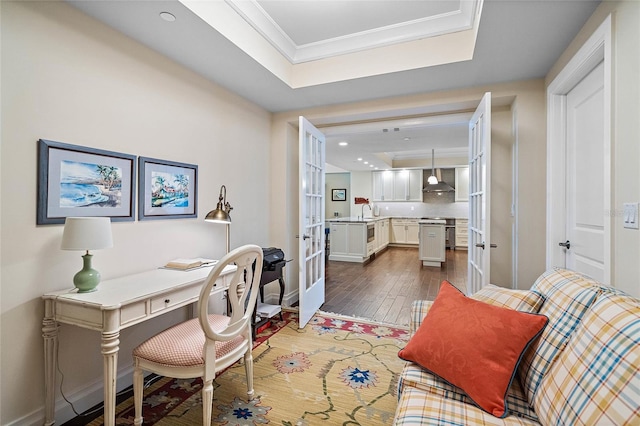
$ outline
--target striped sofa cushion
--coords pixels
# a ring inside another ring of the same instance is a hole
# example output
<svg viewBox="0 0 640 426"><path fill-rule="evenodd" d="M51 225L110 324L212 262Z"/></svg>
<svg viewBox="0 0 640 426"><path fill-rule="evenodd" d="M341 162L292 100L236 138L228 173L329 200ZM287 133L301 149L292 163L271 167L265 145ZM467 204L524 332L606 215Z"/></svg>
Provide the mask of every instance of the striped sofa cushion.
<svg viewBox="0 0 640 426"><path fill-rule="evenodd" d="M420 300L415 300L412 304L410 321L409 328L409 332L411 336L414 334L421 324L428 311L432 305L434 301Z"/></svg>
<svg viewBox="0 0 640 426"><path fill-rule="evenodd" d="M594 301L599 291L599 284L589 277L570 271L558 268L553 268L542 274L533 285L531 290L541 294L545 297L545 301L538 313L549 317L549 322L541 336L526 352L521 362L518 372L522 387L531 404L543 378L551 366L562 351L584 315Z"/></svg>
<svg viewBox="0 0 640 426"><path fill-rule="evenodd" d="M412 387L447 398L452 399L469 404L474 404L474 401L461 389L447 382L438 376L431 373L414 363L409 362L405 366L399 380L398 395L400 396L405 391L407 387ZM526 418L537 421L538 418L535 412L530 406L518 381L513 380L507 396L507 407L510 414Z"/></svg>
<svg viewBox="0 0 640 426"><path fill-rule="evenodd" d="M394 425L435 425L458 426L481 425L528 426L540 425L535 421L527 418L515 416L508 416L504 418L498 418L482 410L475 405L449 398L443 398L442 396L413 387L406 387L399 402L395 415Z"/></svg>
<svg viewBox="0 0 640 426"><path fill-rule="evenodd" d="M534 291L526 290L509 289L490 284L470 296L470 298L496 306L507 308L530 313L537 313L544 302L544 297L540 294Z"/></svg>
<svg viewBox="0 0 640 426"><path fill-rule="evenodd" d="M534 405L544 424L589 425L640 425L640 300L605 291L592 306L566 347L542 381L534 401Z"/></svg>

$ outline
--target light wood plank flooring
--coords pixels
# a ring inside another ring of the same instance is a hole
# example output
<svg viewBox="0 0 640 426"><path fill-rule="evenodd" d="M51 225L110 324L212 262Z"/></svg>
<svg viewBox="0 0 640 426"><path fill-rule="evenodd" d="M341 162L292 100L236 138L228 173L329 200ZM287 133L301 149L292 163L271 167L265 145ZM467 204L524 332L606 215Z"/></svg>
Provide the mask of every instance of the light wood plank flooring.
<svg viewBox="0 0 640 426"><path fill-rule="evenodd" d="M374 260L365 265L347 262L327 261L325 288L325 303L320 307L323 311L376 320L393 324L408 325L410 317L410 308L413 300L420 299L434 300L439 290L440 283L446 279L465 292L467 279L467 252L462 250L446 250L446 261L441 268L423 266L418 258L418 248L390 247L383 252L378 254Z"/></svg>

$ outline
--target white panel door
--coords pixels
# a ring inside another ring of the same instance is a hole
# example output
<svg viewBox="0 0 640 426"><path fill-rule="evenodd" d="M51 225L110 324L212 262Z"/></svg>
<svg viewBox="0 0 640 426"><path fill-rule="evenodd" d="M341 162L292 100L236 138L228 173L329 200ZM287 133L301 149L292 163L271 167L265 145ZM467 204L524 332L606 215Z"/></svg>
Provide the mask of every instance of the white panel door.
<svg viewBox="0 0 640 426"><path fill-rule="evenodd" d="M324 254L325 200L325 136L307 120L302 115L299 119L299 175L300 179L299 190L299 327L303 328L324 302L325 294L325 258Z"/></svg>
<svg viewBox="0 0 640 426"><path fill-rule="evenodd" d="M546 267L564 267L584 273L608 285L615 285L612 272L615 256L612 247L615 213L612 153L612 49L612 20L610 15L598 27L548 87L547 94L547 209L546 232Z"/></svg>
<svg viewBox="0 0 640 426"><path fill-rule="evenodd" d="M604 66L602 62L574 87L567 95L567 125L566 182L566 240L558 243L563 245L566 255L566 267L586 274L601 282L605 282L605 172L604 161L605 157L604 140Z"/></svg>
<svg viewBox="0 0 640 426"><path fill-rule="evenodd" d="M487 92L483 97L469 124L469 216L468 245L468 294L474 293L489 283L490 275L490 199L491 167L491 93Z"/></svg>

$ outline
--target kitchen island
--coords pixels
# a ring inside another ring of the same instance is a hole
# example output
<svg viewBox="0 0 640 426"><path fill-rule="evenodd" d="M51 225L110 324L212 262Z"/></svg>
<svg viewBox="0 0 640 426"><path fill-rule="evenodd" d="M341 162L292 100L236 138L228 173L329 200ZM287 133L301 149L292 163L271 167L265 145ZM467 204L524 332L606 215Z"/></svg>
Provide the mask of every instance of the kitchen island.
<svg viewBox="0 0 640 426"><path fill-rule="evenodd" d="M330 249L329 260L363 263L369 260L371 256L387 247L389 243L389 218L385 217L346 217L344 218L337 218L328 220L329 226Z"/></svg>
<svg viewBox="0 0 640 426"><path fill-rule="evenodd" d="M440 267L446 258L447 228L451 222L453 228L456 219L434 218L399 216L382 216L378 217L348 217L327 219L330 243L328 260L363 263L369 260L373 254L377 253L389 246L414 247L419 248L419 260L426 266Z"/></svg>
<svg viewBox="0 0 640 426"><path fill-rule="evenodd" d="M418 221L419 225L419 258L422 262L423 266L429 266L440 267L446 258L445 235L445 226L447 221L443 219L422 219Z"/></svg>

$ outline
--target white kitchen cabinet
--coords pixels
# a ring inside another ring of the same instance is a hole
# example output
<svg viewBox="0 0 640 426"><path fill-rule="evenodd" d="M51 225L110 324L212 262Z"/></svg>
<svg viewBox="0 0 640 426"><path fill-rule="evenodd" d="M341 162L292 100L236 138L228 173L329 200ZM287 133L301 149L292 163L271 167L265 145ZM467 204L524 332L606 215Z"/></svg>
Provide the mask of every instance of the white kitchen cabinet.
<svg viewBox="0 0 640 426"><path fill-rule="evenodd" d="M394 201L415 201L422 202L422 169L407 169L405 170L398 170L394 171Z"/></svg>
<svg viewBox="0 0 640 426"><path fill-rule="evenodd" d="M353 255L361 257L367 257L367 245L366 228L366 224L354 223L347 223L347 235L348 249L347 251L349 255Z"/></svg>
<svg viewBox="0 0 640 426"><path fill-rule="evenodd" d="M379 172L372 172L372 185L373 201L422 201L422 169L411 169L409 170L390 170Z"/></svg>
<svg viewBox="0 0 640 426"><path fill-rule="evenodd" d="M389 170L386 171L372 172L372 195L373 201L394 201L394 181L395 175L393 171Z"/></svg>
<svg viewBox="0 0 640 426"><path fill-rule="evenodd" d="M383 176L383 172L372 172L372 201L384 201L384 192L383 185L384 185L383 181L384 177Z"/></svg>
<svg viewBox="0 0 640 426"><path fill-rule="evenodd" d="M455 245L456 249L468 249L468 219L456 219L455 226Z"/></svg>
<svg viewBox="0 0 640 426"><path fill-rule="evenodd" d="M456 167L455 170L455 200L456 202L469 200L469 167Z"/></svg>
<svg viewBox="0 0 640 426"><path fill-rule="evenodd" d="M410 171L410 183L409 200L414 201L423 202L423 170L419 169L419 170L414 169Z"/></svg>
<svg viewBox="0 0 640 426"><path fill-rule="evenodd" d="M381 226L382 244L384 247L388 246L388 245L390 241L390 220L388 219L383 219L384 220L381 220L382 224Z"/></svg>
<svg viewBox="0 0 640 426"><path fill-rule="evenodd" d="M406 244L419 244L419 225L417 219L415 220L409 220L406 225L407 229L406 238Z"/></svg>
<svg viewBox="0 0 640 426"><path fill-rule="evenodd" d="M357 262L362 262L368 258L371 253L368 253L366 230L366 223L336 222L330 224L330 234L331 248L329 256L329 260Z"/></svg>
<svg viewBox="0 0 640 426"><path fill-rule="evenodd" d="M390 228L391 233L390 238L390 243L406 243L406 234L405 223L403 219L398 219L392 218Z"/></svg>
<svg viewBox="0 0 640 426"><path fill-rule="evenodd" d="M419 245L419 228L418 219L401 219L391 218L391 243L398 244L404 244Z"/></svg>
<svg viewBox="0 0 640 426"><path fill-rule="evenodd" d="M332 223L330 226L330 255L344 255L348 253L347 232L347 223Z"/></svg>
<svg viewBox="0 0 640 426"><path fill-rule="evenodd" d="M441 263L445 261L445 229L444 225L438 224L420 224L420 233L419 258L422 262L424 266L433 266L440 267Z"/></svg>
<svg viewBox="0 0 640 426"><path fill-rule="evenodd" d="M388 246L389 242L389 219L380 219L375 222L375 232L374 251L378 252L382 250Z"/></svg>

